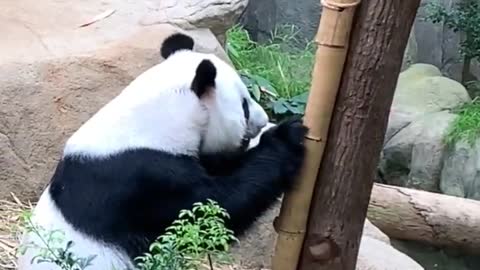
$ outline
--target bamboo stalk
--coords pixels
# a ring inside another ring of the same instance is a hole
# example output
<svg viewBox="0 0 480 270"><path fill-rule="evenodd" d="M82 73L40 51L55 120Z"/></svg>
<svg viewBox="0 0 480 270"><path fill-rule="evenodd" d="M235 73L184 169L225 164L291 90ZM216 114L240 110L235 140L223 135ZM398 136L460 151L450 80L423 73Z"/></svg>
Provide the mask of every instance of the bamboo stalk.
<svg viewBox="0 0 480 270"><path fill-rule="evenodd" d="M310 205L315 182L325 146L332 113L346 57L351 27L356 6L360 3L360 0L322 0L323 9L316 37L317 48L312 76L311 88L304 117L304 123L310 129L305 139L306 150L306 159L294 190L285 194L279 214L273 225L278 233L274 255L272 259L272 270L293 270L297 268L306 229Z"/></svg>

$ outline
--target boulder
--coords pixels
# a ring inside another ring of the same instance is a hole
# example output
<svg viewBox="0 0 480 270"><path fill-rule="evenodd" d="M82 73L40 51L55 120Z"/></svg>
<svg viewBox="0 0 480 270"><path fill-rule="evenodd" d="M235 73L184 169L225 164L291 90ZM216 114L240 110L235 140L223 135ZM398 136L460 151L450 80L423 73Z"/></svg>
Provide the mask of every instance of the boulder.
<svg viewBox="0 0 480 270"><path fill-rule="evenodd" d="M441 111L439 112L429 113L419 117L397 133L385 144L382 153L382 159L380 163L380 169L385 180L390 184L430 191L435 192L439 191L440 176L442 168L445 148L444 137L450 124L457 116L447 111Z"/></svg>
<svg viewBox="0 0 480 270"><path fill-rule="evenodd" d="M433 65L416 63L412 65L404 71L400 73L389 117L389 121L379 167L385 183L435 192L444 191L448 194L466 196L466 191L461 191L464 187L469 189L468 194L476 194L475 188L471 188L476 182L474 178L475 167L476 157L475 150L466 148L460 144L449 150L447 157L444 138L450 125L457 116L449 111L472 100L464 86L453 80L442 76L440 70ZM462 160L468 162L463 165ZM479 195L468 195L474 197Z"/></svg>
<svg viewBox="0 0 480 270"><path fill-rule="evenodd" d="M367 237L378 240L387 244L390 244L390 238L378 228L371 223L368 219L366 219L364 225L363 232L362 237L363 235L363 238Z"/></svg>
<svg viewBox="0 0 480 270"><path fill-rule="evenodd" d="M400 73L389 116L389 122L385 137L386 143L400 130L406 126L416 118L425 114L453 108L471 100L465 87L461 84L453 80L446 77L442 77L439 69L432 65L426 64L419 64L417 63Z"/></svg>
<svg viewBox="0 0 480 270"><path fill-rule="evenodd" d="M172 0L151 0L123 1L119 0L101 1L87 0L74 2L63 0L44 0L40 6L36 0L20 0L16 1L0 1L0 23L2 27L2 40L0 46L0 63L18 61L34 62L42 58L60 58L91 51L116 43L136 33L146 26L167 23L174 24L182 29L207 28L219 36L224 36L226 29L230 27L236 22L246 6L248 0L210 0L198 1L186 0L182 1ZM111 15L85 27L79 26L91 22L93 18L105 12ZM151 40L154 44L158 40Z"/></svg>
<svg viewBox="0 0 480 270"><path fill-rule="evenodd" d="M53 173L55 164L61 154L65 140L85 121L140 73L162 60L159 54L159 48L162 41L168 34L181 30L175 27L167 25L154 25L140 28L135 32L113 42L101 45L97 44L96 49L86 50L81 53L74 53L61 57L41 57L37 50L32 51L30 55L15 61L6 60L4 56L16 51L0 54L0 167L0 199L6 198L13 191L19 198L35 200ZM209 30L201 29L188 31L198 42L195 50L215 53L225 59L227 58L215 37Z"/></svg>
<svg viewBox="0 0 480 270"><path fill-rule="evenodd" d="M419 79L427 77L442 76L442 74L440 70L435 66L430 64L420 63L416 63L411 65L406 69L399 74L398 84L403 83L407 83L411 82L414 83L418 81Z"/></svg>
<svg viewBox="0 0 480 270"><path fill-rule="evenodd" d="M233 25L237 22L247 6L249 0L205 0L201 1L193 0L164 0L160 1L148 1L150 10L141 21L141 24L146 25L169 23L185 29L208 28L223 42L225 37L225 32Z"/></svg>
<svg viewBox="0 0 480 270"><path fill-rule="evenodd" d="M356 269L361 270L423 270L424 268L412 259L403 253L400 252L389 244L373 238L367 237L363 237L360 246Z"/></svg>
<svg viewBox="0 0 480 270"><path fill-rule="evenodd" d="M431 112L435 112L446 109L450 109L471 100L470 96L464 86L460 83L449 78L440 76L430 76L418 77L418 75L408 77L408 74L405 78L401 78L395 93L394 98L393 105L395 109L402 109L411 112L413 116L417 116L423 114Z"/></svg>
<svg viewBox="0 0 480 270"><path fill-rule="evenodd" d="M443 168L441 172L440 185L441 191L445 194L472 199L480 200L480 137L473 144L463 141L458 141L452 146L448 148L443 164Z"/></svg>

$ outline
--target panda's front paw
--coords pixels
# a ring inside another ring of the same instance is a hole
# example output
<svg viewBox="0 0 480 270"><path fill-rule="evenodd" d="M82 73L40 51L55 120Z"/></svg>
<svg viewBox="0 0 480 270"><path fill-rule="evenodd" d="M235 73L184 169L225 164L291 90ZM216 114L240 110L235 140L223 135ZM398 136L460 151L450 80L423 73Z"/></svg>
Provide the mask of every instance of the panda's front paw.
<svg viewBox="0 0 480 270"><path fill-rule="evenodd" d="M291 154L299 154L303 155L304 149L304 140L305 136L308 131L307 127L303 125L301 118L297 117L293 117L283 121L276 126L271 128L262 135L262 140L268 143L279 144L287 147L287 148Z"/></svg>

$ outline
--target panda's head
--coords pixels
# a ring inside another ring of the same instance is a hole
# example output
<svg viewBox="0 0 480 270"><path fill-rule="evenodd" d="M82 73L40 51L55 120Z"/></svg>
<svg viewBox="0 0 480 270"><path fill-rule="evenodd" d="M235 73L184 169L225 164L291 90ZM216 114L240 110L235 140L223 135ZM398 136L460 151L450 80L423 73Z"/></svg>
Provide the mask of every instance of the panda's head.
<svg viewBox="0 0 480 270"><path fill-rule="evenodd" d="M213 54L202 53L193 51L194 43L193 39L185 34L175 33L165 39L160 49L161 55L165 60L141 74L116 97L83 125L67 142L64 154L98 155L109 155L123 150L146 147L179 154L196 155L200 152L209 153L235 151L247 145L249 140L255 137L268 122L268 116L259 104L252 99L247 88L234 68Z"/></svg>

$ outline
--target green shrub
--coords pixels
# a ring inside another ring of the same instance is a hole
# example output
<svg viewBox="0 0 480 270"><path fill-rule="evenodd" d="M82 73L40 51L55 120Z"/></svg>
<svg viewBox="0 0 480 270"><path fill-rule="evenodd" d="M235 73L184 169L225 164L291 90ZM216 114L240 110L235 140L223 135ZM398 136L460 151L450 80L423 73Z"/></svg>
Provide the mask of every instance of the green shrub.
<svg viewBox="0 0 480 270"><path fill-rule="evenodd" d="M138 258L138 265L141 270L163 270L194 269L198 269L204 259L208 258L211 266L211 257L214 257L223 263L228 261L229 242L238 240L233 236L233 232L225 227L224 223L224 219L229 217L228 213L212 200L208 200L208 204L195 203L192 210L182 210L178 219L174 221L172 226L167 229L165 234L159 237L157 241L150 246L150 252Z"/></svg>
<svg viewBox="0 0 480 270"><path fill-rule="evenodd" d="M305 48L298 49L295 28L287 26L280 27L272 33L271 39L264 44L260 44L251 40L247 31L238 26L235 26L227 31L227 38L226 49L228 55L235 67L240 73L250 91L256 100L260 102L267 110L271 116L283 117L287 115L298 114L303 114L308 96L308 92L310 85L312 68L314 61L314 48L313 43L309 42Z"/></svg>

